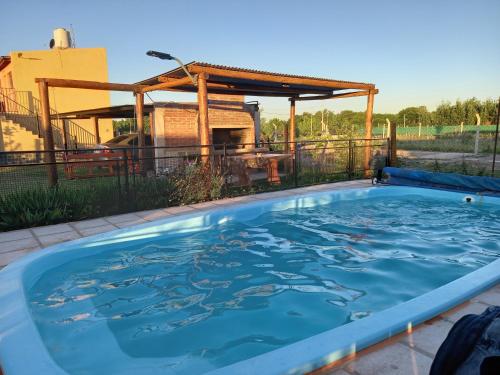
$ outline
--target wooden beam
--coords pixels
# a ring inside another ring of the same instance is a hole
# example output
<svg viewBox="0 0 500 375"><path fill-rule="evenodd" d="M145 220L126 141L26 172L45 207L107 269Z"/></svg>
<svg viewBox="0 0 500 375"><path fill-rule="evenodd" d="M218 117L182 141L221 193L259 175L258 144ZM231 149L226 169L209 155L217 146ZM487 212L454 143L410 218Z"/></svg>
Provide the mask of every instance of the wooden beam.
<svg viewBox="0 0 500 375"><path fill-rule="evenodd" d="M35 78L35 82L39 83L44 82L50 87L72 88L79 89L104 90L115 91L119 91L138 92L143 88L148 86L131 84L114 83L93 81L79 80L64 79L50 78Z"/></svg>
<svg viewBox="0 0 500 375"><path fill-rule="evenodd" d="M287 84L291 84L306 85L318 87L325 87L335 89L364 89L368 90L376 88L373 84L340 81L301 77L283 76L266 73L230 70L221 68L200 66L198 65L192 65L187 68L192 74L205 73L216 76L244 79L258 81L275 82Z"/></svg>
<svg viewBox="0 0 500 375"><path fill-rule="evenodd" d="M292 98L290 101L290 125L289 134L290 148L290 152L293 153L295 152L295 134L296 130L295 117L295 100Z"/></svg>
<svg viewBox="0 0 500 375"><path fill-rule="evenodd" d="M325 93L325 90L317 89L282 88L267 86L245 85L236 85L227 83L213 82L207 82L207 89L208 93L215 93L233 95L265 96L270 97L284 97L297 96L301 94L318 94ZM166 91L181 92L196 92L197 88L193 86L176 86L174 87L162 88Z"/></svg>
<svg viewBox="0 0 500 375"><path fill-rule="evenodd" d="M371 139L373 135L372 132L372 122L374 99L374 92L370 90L367 100L367 108L365 118L365 139ZM370 164L372 155L371 140L365 140L365 152L364 163L365 177L370 177Z"/></svg>
<svg viewBox="0 0 500 375"><path fill-rule="evenodd" d="M48 182L49 186L55 186L58 180L56 160L52 126L50 118L50 109L48 85L46 82L38 82L40 106L41 108L41 118L43 130L44 152L45 158L45 162L48 163Z"/></svg>
<svg viewBox="0 0 500 375"><path fill-rule="evenodd" d="M205 74L199 74L197 79L198 87L198 94L199 120L199 129L201 149L201 154L203 162L207 162L210 154L210 147L202 147L210 145L209 128L208 106L208 102L207 83Z"/></svg>
<svg viewBox="0 0 500 375"><path fill-rule="evenodd" d="M145 144L144 121L144 95L141 91L136 94L136 118L138 137L138 141L139 153L138 151L139 159L139 163L141 172L145 172L142 167L144 164L144 150Z"/></svg>
<svg viewBox="0 0 500 375"><path fill-rule="evenodd" d="M96 141L96 144L100 144L99 124L99 120L98 117L94 116L91 117L91 118L94 128L95 137Z"/></svg>
<svg viewBox="0 0 500 375"><path fill-rule="evenodd" d="M294 98L295 101L322 100L325 99L344 98L353 97L363 96L367 96L370 94L370 90L362 90L364 91L360 91L345 93L343 93L327 95L310 96ZM374 94L378 94L378 89L374 89L376 90L371 90Z"/></svg>
<svg viewBox="0 0 500 375"><path fill-rule="evenodd" d="M143 93L158 90L165 90L169 88L172 88L185 85L193 85L194 88L194 86L192 81L189 77L185 77L183 78L177 79L159 83L154 85L148 86L140 90Z"/></svg>

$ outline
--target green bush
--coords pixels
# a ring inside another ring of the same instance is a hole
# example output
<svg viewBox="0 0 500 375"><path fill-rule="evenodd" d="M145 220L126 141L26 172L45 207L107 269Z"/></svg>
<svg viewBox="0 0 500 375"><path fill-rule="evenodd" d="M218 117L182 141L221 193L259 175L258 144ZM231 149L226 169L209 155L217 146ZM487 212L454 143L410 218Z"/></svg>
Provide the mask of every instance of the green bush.
<svg viewBox="0 0 500 375"><path fill-rule="evenodd" d="M175 173L173 177L175 190L175 196L179 204L187 204L201 202L209 200L219 199L223 196L224 176L219 169L208 164L195 164L186 165Z"/></svg>
<svg viewBox="0 0 500 375"><path fill-rule="evenodd" d="M211 169L210 165L196 164L190 164L177 171L173 175L158 177L129 176L127 189L123 177L119 184L116 178L108 178L88 180L61 181L58 187L53 188L40 186L30 187L17 191L8 192L0 195L0 231L17 229L111 215L131 211L152 209L194 203L221 198L224 194L224 177L220 171Z"/></svg>
<svg viewBox="0 0 500 375"><path fill-rule="evenodd" d="M90 214L90 208L88 202L88 196L78 191L72 190L65 188L36 188L34 189L15 192L0 197L0 230L6 230L59 223L64 221L77 220L85 218Z"/></svg>

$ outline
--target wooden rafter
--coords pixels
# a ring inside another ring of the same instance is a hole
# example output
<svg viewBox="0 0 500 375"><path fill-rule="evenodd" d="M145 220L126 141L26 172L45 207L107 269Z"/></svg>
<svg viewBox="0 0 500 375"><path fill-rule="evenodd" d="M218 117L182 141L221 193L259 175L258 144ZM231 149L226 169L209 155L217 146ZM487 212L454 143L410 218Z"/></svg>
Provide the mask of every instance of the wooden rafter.
<svg viewBox="0 0 500 375"><path fill-rule="evenodd" d="M195 88L192 81L190 77L183 77L185 78L176 79L158 83L158 84L153 85L142 88L141 92L147 92L159 90L168 90L169 88L173 88L186 85L192 85L194 90Z"/></svg>
<svg viewBox="0 0 500 375"><path fill-rule="evenodd" d="M66 79L48 78L36 78L35 81L36 83L44 82L50 87L72 88L79 89L103 90L112 91L121 91L136 92L140 92L142 88L147 87L143 85L130 84L114 83L93 81L79 80Z"/></svg>
<svg viewBox="0 0 500 375"><path fill-rule="evenodd" d="M371 91L374 94L378 94L378 89L374 89L376 90L367 90L352 92L327 95L310 96L300 97L293 98L293 100L298 101L319 100L327 99L340 98L354 97L365 96L369 95Z"/></svg>

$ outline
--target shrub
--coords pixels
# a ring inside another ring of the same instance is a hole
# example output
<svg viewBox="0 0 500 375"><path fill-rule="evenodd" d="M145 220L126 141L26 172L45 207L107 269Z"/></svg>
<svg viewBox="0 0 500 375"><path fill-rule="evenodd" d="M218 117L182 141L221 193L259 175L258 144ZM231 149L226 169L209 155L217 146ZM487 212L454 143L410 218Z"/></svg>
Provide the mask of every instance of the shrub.
<svg viewBox="0 0 500 375"><path fill-rule="evenodd" d="M224 181L224 176L220 169L216 167L212 167L208 164L203 164L193 163L185 166L177 170L173 177L175 189L175 196L180 204L187 204L222 198L223 193Z"/></svg>
<svg viewBox="0 0 500 375"><path fill-rule="evenodd" d="M86 218L90 212L90 208L88 204L88 196L78 191L72 190L65 188L37 188L33 189L10 193L4 196L0 196L0 230L6 230L59 223L65 221Z"/></svg>

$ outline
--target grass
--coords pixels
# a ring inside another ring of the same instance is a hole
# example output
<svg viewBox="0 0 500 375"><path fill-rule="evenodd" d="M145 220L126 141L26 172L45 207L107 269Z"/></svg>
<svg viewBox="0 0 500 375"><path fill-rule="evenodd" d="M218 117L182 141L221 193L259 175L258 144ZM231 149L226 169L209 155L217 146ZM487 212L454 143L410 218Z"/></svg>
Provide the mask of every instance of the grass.
<svg viewBox="0 0 500 375"><path fill-rule="evenodd" d="M464 133L461 135L455 135L437 136L430 139L420 139L400 137L397 141L398 149L421 151L447 152L474 153L475 141L475 135L468 133ZM493 153L494 144L494 140L493 136L487 135L481 135L479 142L479 153L489 154Z"/></svg>

